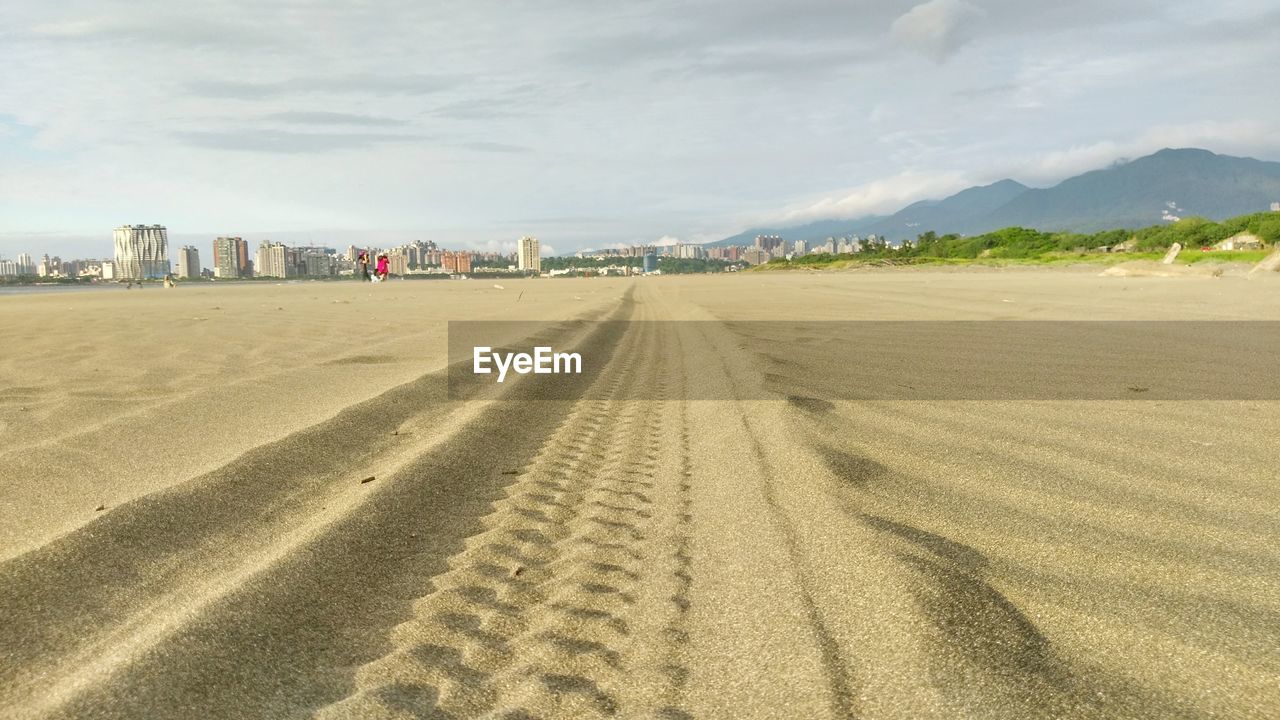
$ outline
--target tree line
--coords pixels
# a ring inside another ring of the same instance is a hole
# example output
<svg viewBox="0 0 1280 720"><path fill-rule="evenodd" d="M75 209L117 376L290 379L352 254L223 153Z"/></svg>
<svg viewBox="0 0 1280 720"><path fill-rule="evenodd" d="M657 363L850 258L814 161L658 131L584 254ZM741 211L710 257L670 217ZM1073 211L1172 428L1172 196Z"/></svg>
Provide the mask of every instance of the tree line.
<svg viewBox="0 0 1280 720"><path fill-rule="evenodd" d="M1280 212L1263 212L1217 221L1199 217L1186 218L1179 221L1135 230L1123 229L1106 230L1094 233L1050 232L1020 227L1011 227L973 236L954 234L939 235L931 230L895 247L882 242L865 247L853 257L869 259L913 258L961 259L991 258L1000 259L1031 259L1057 254L1089 252L1121 246L1136 252L1164 250L1177 243L1186 248L1208 247L1243 232L1252 233L1268 244L1280 243ZM773 259L770 264L819 265L849 257L827 254L796 256L790 261L783 258Z"/></svg>

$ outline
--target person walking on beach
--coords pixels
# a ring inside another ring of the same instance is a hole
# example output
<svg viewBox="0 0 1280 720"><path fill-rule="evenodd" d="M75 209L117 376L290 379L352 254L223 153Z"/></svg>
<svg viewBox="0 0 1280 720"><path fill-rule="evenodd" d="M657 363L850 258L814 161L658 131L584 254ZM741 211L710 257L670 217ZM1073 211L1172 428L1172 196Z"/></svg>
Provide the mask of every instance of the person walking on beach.
<svg viewBox="0 0 1280 720"><path fill-rule="evenodd" d="M386 281L389 270L389 263L388 256L384 254L380 254L377 260L376 272L381 281Z"/></svg>
<svg viewBox="0 0 1280 720"><path fill-rule="evenodd" d="M358 257L358 261L360 272L361 281L370 281L371 279L369 271L369 260L367 252L361 251Z"/></svg>

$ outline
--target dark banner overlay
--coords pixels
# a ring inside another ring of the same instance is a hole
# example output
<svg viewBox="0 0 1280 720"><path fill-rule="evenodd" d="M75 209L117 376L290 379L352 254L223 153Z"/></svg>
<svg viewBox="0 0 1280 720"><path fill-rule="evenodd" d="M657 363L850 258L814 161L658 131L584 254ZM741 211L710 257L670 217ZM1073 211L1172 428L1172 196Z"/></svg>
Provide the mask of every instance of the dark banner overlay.
<svg viewBox="0 0 1280 720"><path fill-rule="evenodd" d="M828 401L853 400L1280 400L1280 321L1016 321L878 322L677 321L449 322L449 392L452 399L559 400L593 399L650 400L814 399ZM640 372L678 374L696 381L655 383L597 382L601 377ZM695 378L718 374L722 382L698 382Z"/></svg>

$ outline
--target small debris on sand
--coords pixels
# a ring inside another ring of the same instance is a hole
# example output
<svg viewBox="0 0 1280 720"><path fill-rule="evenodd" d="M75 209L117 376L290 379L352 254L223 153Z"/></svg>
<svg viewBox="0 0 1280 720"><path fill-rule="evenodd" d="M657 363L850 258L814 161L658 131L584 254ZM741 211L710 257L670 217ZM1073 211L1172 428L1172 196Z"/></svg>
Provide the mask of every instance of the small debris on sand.
<svg viewBox="0 0 1280 720"><path fill-rule="evenodd" d="M100 512L105 510L106 508L105 504L101 504L95 508L95 512Z"/></svg>
<svg viewBox="0 0 1280 720"><path fill-rule="evenodd" d="M375 476L370 476L360 480L361 484L366 484L375 480Z"/></svg>
<svg viewBox="0 0 1280 720"><path fill-rule="evenodd" d="M501 471L501 475L518 475L520 471L517 469L509 469Z"/></svg>
<svg viewBox="0 0 1280 720"><path fill-rule="evenodd" d="M495 284L492 286L496 289L503 290L505 289L503 285L499 284Z"/></svg>
<svg viewBox="0 0 1280 720"><path fill-rule="evenodd" d="M517 577L521 575L524 570L524 566L517 566L512 570L511 575L513 577Z"/></svg>

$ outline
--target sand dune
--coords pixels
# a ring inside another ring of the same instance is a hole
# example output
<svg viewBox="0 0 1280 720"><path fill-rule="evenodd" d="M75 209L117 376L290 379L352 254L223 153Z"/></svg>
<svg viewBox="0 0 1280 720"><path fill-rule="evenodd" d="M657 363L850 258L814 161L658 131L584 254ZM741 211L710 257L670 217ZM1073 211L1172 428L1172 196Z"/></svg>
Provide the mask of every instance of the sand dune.
<svg viewBox="0 0 1280 720"><path fill-rule="evenodd" d="M788 337L753 335L748 319L1280 319L1280 299L1269 285L1236 278L1113 278L1046 272L963 274L917 272L503 283L253 286L0 299L19 321L0 359L5 468L0 591L0 717L787 717L952 718L1268 717L1280 703L1280 561L1274 442L1280 417L1276 401L852 401L820 396L822 369L799 363L789 372L770 357ZM449 400L442 319L698 320L705 322L563 325L555 339L603 360L588 371L581 400ZM236 318L179 323L178 318L219 312ZM131 400L125 406L78 394L93 391Z"/></svg>

